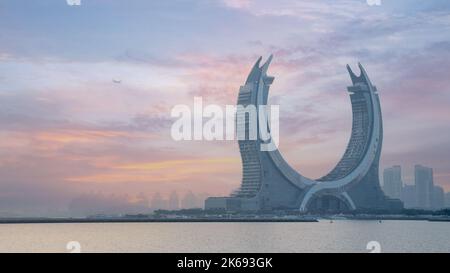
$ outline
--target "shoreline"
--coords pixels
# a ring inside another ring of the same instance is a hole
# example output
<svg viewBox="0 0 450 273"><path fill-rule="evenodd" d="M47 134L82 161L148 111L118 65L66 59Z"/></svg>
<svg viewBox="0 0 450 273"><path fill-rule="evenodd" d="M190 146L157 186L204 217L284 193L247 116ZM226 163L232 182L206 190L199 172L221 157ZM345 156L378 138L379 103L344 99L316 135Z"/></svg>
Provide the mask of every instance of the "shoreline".
<svg viewBox="0 0 450 273"><path fill-rule="evenodd" d="M128 218L124 217L110 218L30 218L0 218L0 224L53 224L76 223L240 223L307 223L312 223L322 221L344 221L349 220L358 221L362 220L373 221L419 221L442 222L450 222L450 218L446 217L439 217L419 216L415 217L407 216L396 216L392 217L384 216L353 216L335 218L333 217L319 217L305 218L222 218Z"/></svg>
<svg viewBox="0 0 450 273"><path fill-rule="evenodd" d="M231 222L259 223L278 222L302 222L309 223L320 222L314 218L309 219L281 218L261 218L257 219L249 218L231 218L227 219L219 218L212 218L208 219L202 218L162 218L158 219L152 218L105 218L101 219L83 218L23 218L13 219L0 219L0 224L30 224L75 223L205 223L224 222L222 223Z"/></svg>

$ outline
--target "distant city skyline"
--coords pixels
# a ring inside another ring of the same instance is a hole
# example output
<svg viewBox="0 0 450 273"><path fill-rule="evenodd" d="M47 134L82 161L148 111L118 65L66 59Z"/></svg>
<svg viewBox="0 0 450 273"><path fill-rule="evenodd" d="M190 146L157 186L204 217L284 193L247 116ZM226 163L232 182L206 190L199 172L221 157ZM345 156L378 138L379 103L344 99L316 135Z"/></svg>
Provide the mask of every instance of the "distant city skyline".
<svg viewBox="0 0 450 273"><path fill-rule="evenodd" d="M175 190L168 195L164 195L159 192L149 193L140 193L136 195L117 195L113 194L107 195L100 193L90 193L81 195L71 200L69 205L66 209L60 208L58 212L59 216L76 216L81 217L101 215L110 216L129 214L149 214L156 210L175 210L184 209L203 208L204 199L209 195L207 193L199 194L195 194L189 191L183 194L178 194ZM0 210L0 217L4 216Z"/></svg>
<svg viewBox="0 0 450 273"><path fill-rule="evenodd" d="M450 192L446 192L441 186L435 185L433 168L417 164L414 167L414 184L407 184L403 183L402 172L402 165L397 165L384 169L383 174L383 190L389 197L401 199L404 203L405 208L412 208L437 210L445 208L450 208Z"/></svg>

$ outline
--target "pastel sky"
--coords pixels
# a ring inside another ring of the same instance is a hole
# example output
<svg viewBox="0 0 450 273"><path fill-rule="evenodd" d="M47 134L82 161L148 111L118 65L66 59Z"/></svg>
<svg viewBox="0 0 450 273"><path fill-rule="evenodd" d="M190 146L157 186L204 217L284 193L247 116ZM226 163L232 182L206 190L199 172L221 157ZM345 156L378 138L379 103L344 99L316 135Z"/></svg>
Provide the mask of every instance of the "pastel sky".
<svg viewBox="0 0 450 273"><path fill-rule="evenodd" d="M82 6L68 6L65 0L0 0L0 211L13 211L31 209L65 208L70 200L79 194L94 192L135 195L142 192L149 195L157 191L166 196L172 191L225 195L239 186L241 177L239 150L235 141L173 141L170 135L172 107L178 104L192 105L194 96L202 96L204 103L223 105L236 103L238 90L256 59L275 54L269 73L276 77L270 92L270 102L280 105L280 149L292 166L305 175L316 178L328 172L343 154L351 130L351 109L346 88L350 83L345 67L348 62L355 69L358 61L363 64L380 92L385 129L381 168L397 164L403 165L405 182L412 183L413 164L422 164L435 168L435 182L450 192L450 2L446 0L382 0L381 6L369 6L365 0L322 1L258 0L196 0L158 1L82 0Z"/></svg>

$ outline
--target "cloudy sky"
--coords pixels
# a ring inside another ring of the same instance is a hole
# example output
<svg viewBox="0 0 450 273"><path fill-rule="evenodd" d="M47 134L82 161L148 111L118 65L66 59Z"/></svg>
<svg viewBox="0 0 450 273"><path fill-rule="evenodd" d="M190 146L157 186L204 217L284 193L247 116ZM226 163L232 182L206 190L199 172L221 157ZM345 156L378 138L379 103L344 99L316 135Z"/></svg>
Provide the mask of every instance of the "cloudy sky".
<svg viewBox="0 0 450 273"><path fill-rule="evenodd" d="M413 164L422 164L435 168L435 182L450 192L450 3L446 0L382 0L381 6L369 6L365 0L322 1L220 0L196 0L160 1L81 0L81 6L68 6L65 0L0 0L0 207L3 212L31 209L65 208L73 197L84 193L131 194L160 192L167 196L172 190L219 195L227 194L240 185L241 173L239 152L236 142L173 141L170 136L170 110L177 104L192 105L194 96L202 96L204 103L235 104L238 90L256 59L274 53L274 60L268 73L276 77L271 89L270 101L280 105L280 149L290 163L304 175L317 178L329 171L343 154L351 130L351 110L346 87L351 83L344 66L348 63L355 69L358 61L363 64L380 92L385 127L382 168L399 163L404 167L404 180L411 184Z"/></svg>

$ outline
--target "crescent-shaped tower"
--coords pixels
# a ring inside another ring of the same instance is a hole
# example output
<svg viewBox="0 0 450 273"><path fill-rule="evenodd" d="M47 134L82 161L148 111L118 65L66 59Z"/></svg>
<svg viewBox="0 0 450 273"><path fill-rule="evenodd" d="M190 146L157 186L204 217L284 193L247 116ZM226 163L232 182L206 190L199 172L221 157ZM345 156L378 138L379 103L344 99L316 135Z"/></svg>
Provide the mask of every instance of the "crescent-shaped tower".
<svg viewBox="0 0 450 273"><path fill-rule="evenodd" d="M351 137L344 154L341 159L331 171L320 179L313 180L303 176L292 168L283 158L278 149L265 150L261 147L266 143L259 138L252 140L247 139L238 141L242 161L243 173L241 187L228 197L209 197L205 203L205 209L211 209L224 208L228 210L256 211L287 210L298 209L302 212L339 212L360 209L394 210L403 208L400 200L386 198L380 186L379 179L379 165L383 136L382 116L378 93L361 64L359 64L360 73L358 77L347 64L347 67L352 83L347 89L350 95L353 117ZM267 104L269 88L275 78L266 74L272 59L271 55L268 60L261 66L261 56L253 67L244 85L240 87L237 104L244 106L252 105L257 108ZM262 117L258 115L258 125Z"/></svg>

